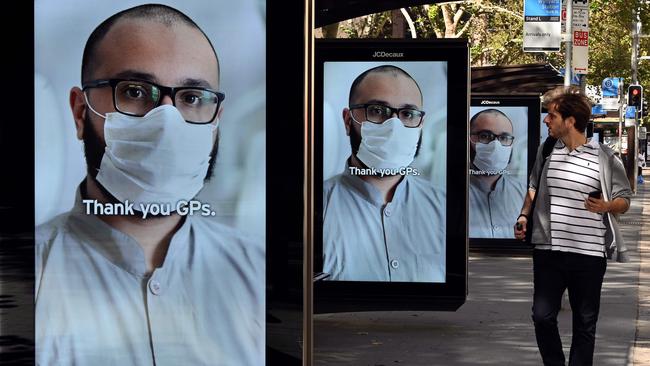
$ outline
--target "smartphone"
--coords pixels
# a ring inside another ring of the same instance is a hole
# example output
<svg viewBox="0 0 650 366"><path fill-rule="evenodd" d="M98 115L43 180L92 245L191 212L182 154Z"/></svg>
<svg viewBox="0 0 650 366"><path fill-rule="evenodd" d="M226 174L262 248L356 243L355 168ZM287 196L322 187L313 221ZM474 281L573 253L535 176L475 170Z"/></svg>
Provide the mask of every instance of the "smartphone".
<svg viewBox="0 0 650 366"><path fill-rule="evenodd" d="M588 194L589 197L594 198L600 199L602 195L602 192L599 190L595 191L593 191Z"/></svg>

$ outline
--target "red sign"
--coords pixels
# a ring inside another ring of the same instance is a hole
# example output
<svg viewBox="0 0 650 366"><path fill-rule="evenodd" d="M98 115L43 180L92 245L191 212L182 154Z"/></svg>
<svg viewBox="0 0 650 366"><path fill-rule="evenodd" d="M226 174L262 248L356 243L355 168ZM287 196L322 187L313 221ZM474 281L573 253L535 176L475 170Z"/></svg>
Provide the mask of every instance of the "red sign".
<svg viewBox="0 0 650 366"><path fill-rule="evenodd" d="M573 42L574 46L582 46L587 47L588 45L588 36L589 32L587 31L575 31L574 33Z"/></svg>

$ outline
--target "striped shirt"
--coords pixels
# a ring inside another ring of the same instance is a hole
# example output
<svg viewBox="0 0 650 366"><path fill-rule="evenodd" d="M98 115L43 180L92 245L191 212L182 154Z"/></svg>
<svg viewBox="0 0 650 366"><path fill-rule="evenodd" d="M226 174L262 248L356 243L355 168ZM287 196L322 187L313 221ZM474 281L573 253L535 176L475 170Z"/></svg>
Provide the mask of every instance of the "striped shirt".
<svg viewBox="0 0 650 366"><path fill-rule="evenodd" d="M536 248L603 257L605 250L604 246L606 226L604 224L602 214L588 211L584 205L589 193L595 191L602 191L600 180L600 170L598 156L600 150L597 140L592 140L570 152L562 141L559 139L550 157L547 178L547 183L550 199L551 245L536 245Z"/></svg>

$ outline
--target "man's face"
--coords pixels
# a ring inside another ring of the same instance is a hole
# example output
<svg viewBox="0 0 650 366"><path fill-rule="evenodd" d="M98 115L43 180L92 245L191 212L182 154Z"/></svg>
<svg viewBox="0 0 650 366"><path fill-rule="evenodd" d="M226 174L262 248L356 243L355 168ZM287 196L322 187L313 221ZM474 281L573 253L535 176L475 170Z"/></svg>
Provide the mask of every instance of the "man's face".
<svg viewBox="0 0 650 366"><path fill-rule="evenodd" d="M100 42L96 51L94 72L91 79L139 79L166 86L197 86L219 91L217 69L217 61L209 43L199 30L179 23L168 26L157 22L139 19L124 19L118 21ZM105 145L104 132L104 119L93 113L87 107L80 114L84 123L77 122L78 137L83 138L86 143L98 143L102 145L87 147L87 153L102 154ZM87 89L87 94L90 105L100 114L115 112L111 87ZM88 165L98 164L101 160L101 156L87 156ZM84 98L77 87L71 93L71 98ZM160 104L173 104L170 96L164 96ZM216 130L213 136L213 144L216 139ZM217 118L222 113L220 109Z"/></svg>
<svg viewBox="0 0 650 366"><path fill-rule="evenodd" d="M488 113L481 113L475 120L470 129L470 141L471 159L473 160L476 150L476 144L479 144L479 133L484 132L491 133L496 136L497 143L498 141L498 136L513 136L513 127L511 122L503 115L496 113Z"/></svg>
<svg viewBox="0 0 650 366"><path fill-rule="evenodd" d="M548 115L544 118L544 122L548 128L549 136L556 138L560 138L566 135L569 131L569 119L563 119L561 115L557 110L557 104L550 104L548 110Z"/></svg>
<svg viewBox="0 0 650 366"><path fill-rule="evenodd" d="M395 108L404 108L409 107L422 110L422 97L416 83L411 79L403 74L390 72L377 72L368 74L358 85L353 99L350 104L366 104L371 103L389 106ZM361 122L366 121L365 111L361 108L351 110L345 107L342 113L347 135L350 137L353 153L357 153L361 140Z"/></svg>

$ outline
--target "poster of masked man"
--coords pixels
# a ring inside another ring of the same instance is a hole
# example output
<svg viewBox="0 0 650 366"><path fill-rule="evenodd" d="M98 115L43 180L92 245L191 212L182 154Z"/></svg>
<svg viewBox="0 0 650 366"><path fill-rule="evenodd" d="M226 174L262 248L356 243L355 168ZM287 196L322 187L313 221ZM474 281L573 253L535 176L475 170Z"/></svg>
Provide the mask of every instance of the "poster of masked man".
<svg viewBox="0 0 650 366"><path fill-rule="evenodd" d="M323 72L323 272L329 275L327 281L445 282L446 268L445 232L447 135L447 63L438 61L398 62L338 62L325 62Z"/></svg>
<svg viewBox="0 0 650 366"><path fill-rule="evenodd" d="M255 0L213 3L202 1L168 1L164 4L143 4L137 1L106 2L105 1L36 1L34 10L35 74L35 158L34 323L36 365L137 365L188 364L263 365L265 361L265 239L265 148L266 120L265 3Z"/></svg>
<svg viewBox="0 0 650 366"><path fill-rule="evenodd" d="M526 190L527 182L528 138L528 106L496 106L494 107L471 107L469 125L470 133L469 204L469 238L504 239L515 238L512 228L519 214Z"/></svg>

